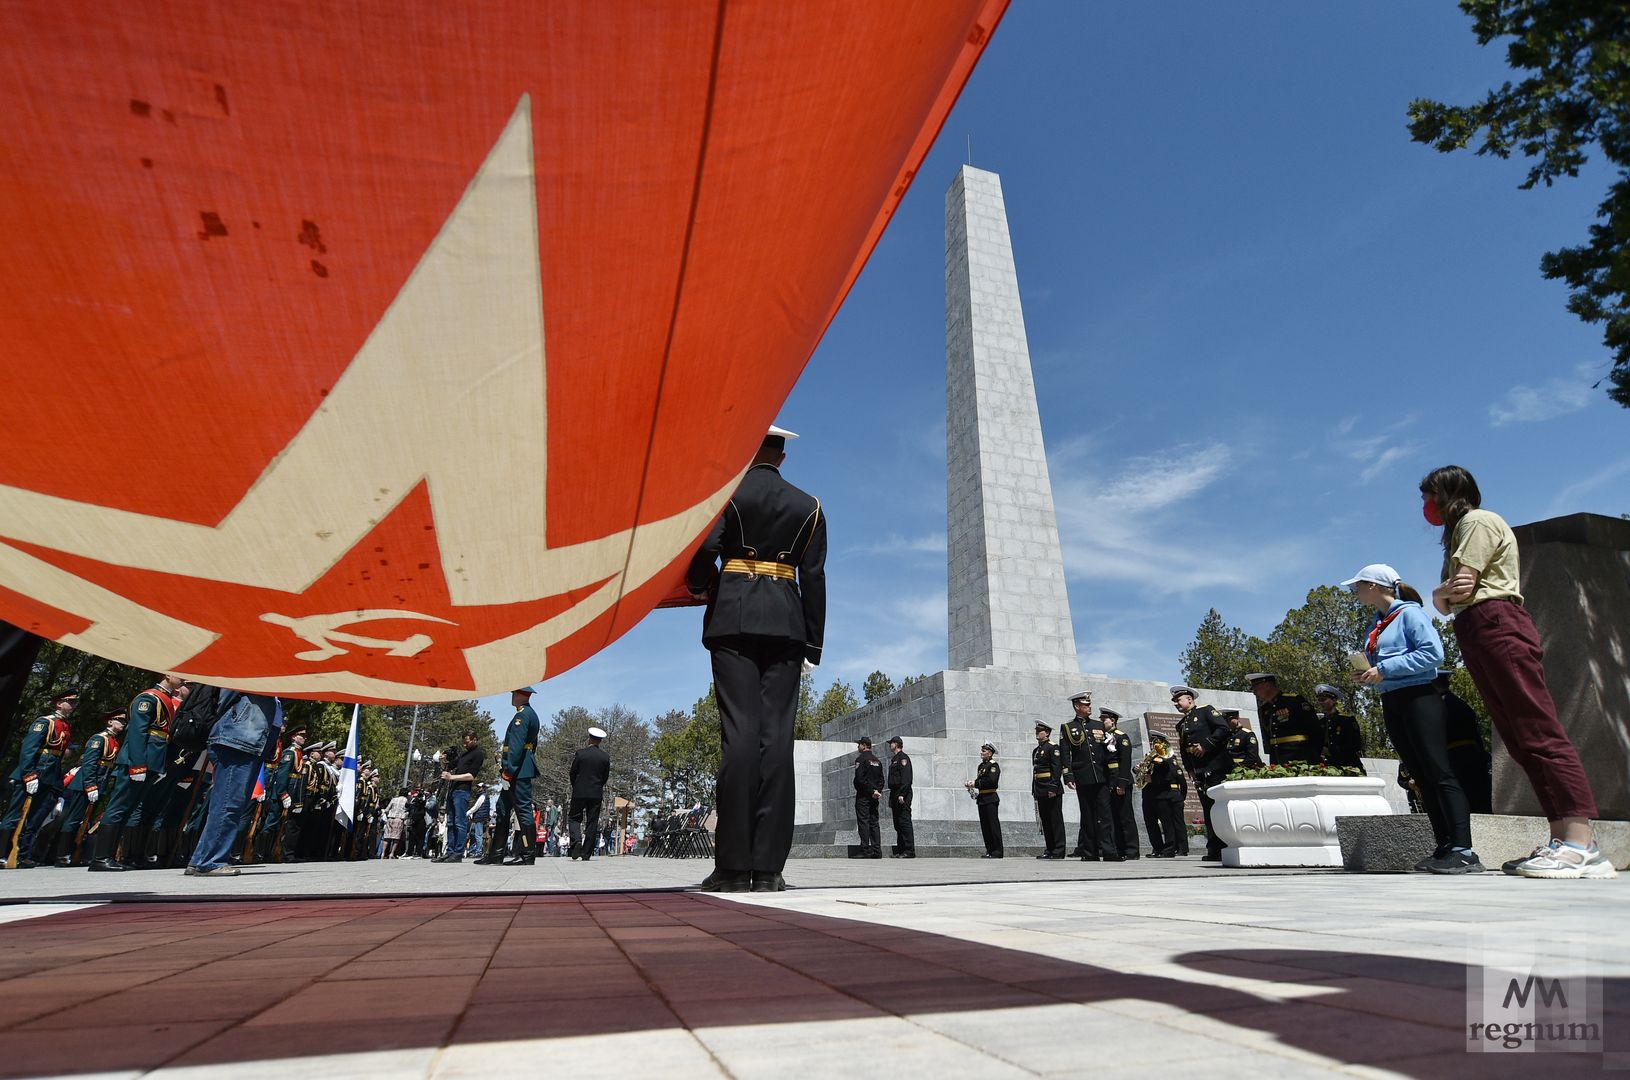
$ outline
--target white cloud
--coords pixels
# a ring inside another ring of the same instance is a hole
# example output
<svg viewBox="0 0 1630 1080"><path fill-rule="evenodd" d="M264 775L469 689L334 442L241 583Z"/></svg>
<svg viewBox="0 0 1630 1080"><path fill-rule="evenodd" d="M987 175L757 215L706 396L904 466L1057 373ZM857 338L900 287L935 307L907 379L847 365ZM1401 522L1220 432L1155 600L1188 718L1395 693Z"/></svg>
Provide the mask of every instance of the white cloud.
<svg viewBox="0 0 1630 1080"><path fill-rule="evenodd" d="M845 554L874 555L919 554L930 554L945 557L947 548L947 538L944 530L907 538L899 534L892 534L877 542L852 546L845 549Z"/></svg>
<svg viewBox="0 0 1630 1080"><path fill-rule="evenodd" d="M1576 365L1573 376L1555 378L1539 386L1516 386L1511 388L1502 399L1490 406L1489 414L1492 426L1502 426L1511 423L1535 422L1547 420L1581 410L1589 404L1594 392L1591 383L1596 365L1588 362Z"/></svg>
<svg viewBox="0 0 1630 1080"><path fill-rule="evenodd" d="M1605 466L1589 476L1561 490L1552 501L1549 512L1553 516L1580 512L1584 509L1580 504L1588 494L1616 479L1630 474L1630 458L1624 458Z"/></svg>
<svg viewBox="0 0 1630 1080"><path fill-rule="evenodd" d="M1418 417L1412 414L1391 421L1376 430L1365 429L1362 434L1354 435L1363 418L1355 416L1346 418L1333 428L1329 446L1335 452L1361 466L1359 480L1368 485L1397 463L1411 458L1421 451L1419 443L1401 440L1406 433L1418 430Z"/></svg>
<svg viewBox="0 0 1630 1080"><path fill-rule="evenodd" d="M1087 467L1054 470L1053 480L1066 572L1071 580L1130 583L1162 596L1226 587L1251 588L1306 561L1310 541L1300 535L1253 544L1235 540L1226 529L1199 527L1190 507L1195 498L1237 470L1237 456L1226 446L1184 447L1128 461L1108 482L1095 486L1080 477L1098 471ZM1117 657L1106 652L1092 662L1117 671Z"/></svg>

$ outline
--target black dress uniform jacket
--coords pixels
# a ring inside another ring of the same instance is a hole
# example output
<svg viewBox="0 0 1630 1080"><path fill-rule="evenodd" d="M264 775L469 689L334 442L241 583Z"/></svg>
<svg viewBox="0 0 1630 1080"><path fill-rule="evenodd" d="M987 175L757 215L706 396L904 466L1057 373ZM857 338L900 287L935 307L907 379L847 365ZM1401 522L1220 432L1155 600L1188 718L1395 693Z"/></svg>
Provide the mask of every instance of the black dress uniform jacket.
<svg viewBox="0 0 1630 1080"><path fill-rule="evenodd" d="M1236 731L1231 729L1226 744L1230 770L1242 768L1259 768L1263 766L1256 734L1248 728L1243 726Z"/></svg>
<svg viewBox="0 0 1630 1080"><path fill-rule="evenodd" d="M1320 762L1323 758L1324 726L1313 706L1299 694L1282 692L1259 710L1259 717L1267 734L1267 752L1270 765L1290 762Z"/></svg>
<svg viewBox="0 0 1630 1080"><path fill-rule="evenodd" d="M572 786L572 798L598 802L602 800L604 789L609 777L611 762L609 754L600 746L590 746L577 749L570 767L569 774Z"/></svg>
<svg viewBox="0 0 1630 1080"><path fill-rule="evenodd" d="M1324 731L1324 761L1332 767L1349 767L1362 769L1363 734L1357 720L1354 716L1338 713L1332 713L1323 715Z"/></svg>
<svg viewBox="0 0 1630 1080"><path fill-rule="evenodd" d="M1184 766L1196 777L1208 777L1224 773L1230 768L1226 745L1231 732L1226 723L1214 707L1209 705L1197 705L1185 714L1179 723L1177 736ZM1191 746L1199 746L1199 753L1191 752Z"/></svg>
<svg viewBox="0 0 1630 1080"><path fill-rule="evenodd" d="M1106 767L1106 750L1104 744L1095 737L1085 721L1075 718L1062 725L1059 749L1064 763L1064 779L1080 786L1107 783L1110 777Z"/></svg>
<svg viewBox="0 0 1630 1080"><path fill-rule="evenodd" d="M716 560L724 561L704 617L703 644L740 636L776 638L803 643L804 658L817 665L821 659L826 609L825 560L827 549L826 519L819 500L785 481L776 467L763 463L750 467L739 488L693 558L688 577L689 588L700 593L712 584Z"/></svg>

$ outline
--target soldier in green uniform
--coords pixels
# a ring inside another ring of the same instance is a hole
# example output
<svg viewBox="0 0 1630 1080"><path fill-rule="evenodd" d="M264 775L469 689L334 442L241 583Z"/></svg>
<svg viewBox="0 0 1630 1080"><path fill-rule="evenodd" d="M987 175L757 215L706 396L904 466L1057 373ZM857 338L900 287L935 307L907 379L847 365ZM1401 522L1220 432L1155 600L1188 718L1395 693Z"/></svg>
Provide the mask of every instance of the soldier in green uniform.
<svg viewBox="0 0 1630 1080"><path fill-rule="evenodd" d="M1083 691L1070 698L1075 715L1061 727L1059 749L1064 766L1063 778L1065 785L1076 793L1080 815L1077 844L1072 853L1084 861L1117 860L1119 849L1114 841L1104 726L1091 718L1091 693Z"/></svg>
<svg viewBox="0 0 1630 1080"><path fill-rule="evenodd" d="M1259 768L1263 767L1256 733L1246 726L1238 710L1226 709L1221 712L1229 731L1226 744L1229 772L1242 768Z"/></svg>
<svg viewBox="0 0 1630 1080"><path fill-rule="evenodd" d="M306 741L306 728L294 728L284 733L284 746L275 763L268 771L265 782L266 799L255 842L256 860L263 863L269 862L286 814L291 810L294 801L291 786L303 762L303 752Z"/></svg>
<svg viewBox="0 0 1630 1080"><path fill-rule="evenodd" d="M532 803L532 780L537 774L534 755L541 722L528 702L535 691L531 686L512 691L512 703L516 711L508 728L500 755L501 792L498 811L487 853L475 861L477 865L499 865L507 842L512 814L518 819L517 852L509 865L532 865L535 861L535 831Z"/></svg>
<svg viewBox="0 0 1630 1080"><path fill-rule="evenodd" d="M1177 685L1170 688L1174 705L1183 714L1178 726L1177 736L1184 765L1193 776L1204 812L1207 848L1203 861L1221 861L1221 852L1225 846L1215 832L1213 820L1213 801L1207 792L1209 788L1222 781L1230 767L1226 744L1229 733L1228 726L1213 706L1196 704L1196 691L1185 685Z"/></svg>
<svg viewBox="0 0 1630 1080"><path fill-rule="evenodd" d="M974 797L979 815L982 837L986 850L982 858L999 859L1004 857L1004 845L999 819L999 798L1000 765L994 760L997 752L995 745L986 741L981 748L981 760L976 772L976 778L964 784Z"/></svg>
<svg viewBox="0 0 1630 1080"><path fill-rule="evenodd" d="M78 701L78 691L69 689L58 693L51 698L52 714L36 719L24 735L18 761L11 774L11 795L6 815L0 822L0 869L10 862L14 841L18 868L30 868L37 865L29 856L35 836L54 808L62 788L62 760L68 745L70 733L68 718Z"/></svg>
<svg viewBox="0 0 1630 1080"><path fill-rule="evenodd" d="M120 871L147 864L145 848L146 829L141 828L141 814L149 789L146 785L158 777L167 759L169 726L178 704L176 693L184 684L179 676L167 673L150 689L136 696L127 711L128 725L116 759L117 785L96 828L95 858L88 864L91 871ZM125 862L115 858L121 839L126 841Z"/></svg>
<svg viewBox="0 0 1630 1080"><path fill-rule="evenodd" d="M1315 698L1320 718L1324 726L1324 761L1328 766L1340 768L1357 768L1362 772L1363 733L1356 717L1340 712L1344 697L1340 690L1331 684L1321 683L1315 687Z"/></svg>
<svg viewBox="0 0 1630 1080"><path fill-rule="evenodd" d="M1045 851L1037 859L1060 860L1065 859L1065 831L1063 817L1063 758L1059 747L1051 742L1052 727L1042 721L1035 724L1036 746L1032 753L1032 794L1035 799L1043 833Z"/></svg>
<svg viewBox="0 0 1630 1080"><path fill-rule="evenodd" d="M1318 763L1323 760L1324 727L1312 705L1302 695L1281 691L1275 673L1255 672L1245 677L1259 704L1259 720L1263 726L1269 763L1283 765L1291 762Z"/></svg>
<svg viewBox="0 0 1630 1080"><path fill-rule="evenodd" d="M58 822L54 842L54 865L65 868L72 866L82 827L89 812L105 791L125 725L126 714L123 710L107 714L104 718L104 730L89 738L65 790L63 812Z"/></svg>
<svg viewBox="0 0 1630 1080"><path fill-rule="evenodd" d="M281 824L281 835L273 840L267 858L276 858L283 863L297 863L302 861L303 834L308 816L308 800L313 794L313 787L316 771L321 769L319 761L321 743L300 748L284 792L289 798Z"/></svg>
<svg viewBox="0 0 1630 1080"><path fill-rule="evenodd" d="M1110 818L1116 851L1123 860L1134 860L1140 858L1140 848L1132 803L1133 777L1132 747L1130 737L1118 727L1120 713L1102 706L1099 712L1105 735L1106 767L1109 777Z"/></svg>

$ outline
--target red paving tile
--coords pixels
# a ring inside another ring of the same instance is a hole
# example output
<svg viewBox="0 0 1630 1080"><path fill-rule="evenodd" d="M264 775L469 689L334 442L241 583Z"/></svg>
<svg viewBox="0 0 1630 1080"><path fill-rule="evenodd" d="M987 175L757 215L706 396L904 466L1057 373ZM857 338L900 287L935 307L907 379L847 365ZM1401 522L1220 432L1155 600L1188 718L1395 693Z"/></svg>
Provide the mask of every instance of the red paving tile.
<svg viewBox="0 0 1630 1080"><path fill-rule="evenodd" d="M0 1077L146 1068L164 1064L217 1066L306 1055L444 1046L497 1040L879 1016L1127 999L1174 1004L1198 1013L1223 1011L1292 1045L1340 1059L1346 1050L1306 1017L1323 1005L1271 1006L1254 996L1184 980L1135 975L928 934L799 913L747 908L696 894L657 893L109 905L0 925L0 1064ZM1192 957L1193 967L1305 974L1367 971L1365 957L1237 952ZM1396 960L1389 978L1435 986L1445 966L1419 962L1419 972L1399 972ZM119 1021L162 1008L174 1012L173 1023L124 1024Z"/></svg>

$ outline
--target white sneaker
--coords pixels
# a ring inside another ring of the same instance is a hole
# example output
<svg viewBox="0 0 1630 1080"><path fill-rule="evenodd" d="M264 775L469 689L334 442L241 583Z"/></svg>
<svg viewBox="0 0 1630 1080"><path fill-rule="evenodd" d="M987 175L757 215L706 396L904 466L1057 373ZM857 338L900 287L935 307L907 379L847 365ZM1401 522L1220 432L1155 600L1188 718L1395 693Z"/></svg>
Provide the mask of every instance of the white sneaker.
<svg viewBox="0 0 1630 1080"><path fill-rule="evenodd" d="M1564 879L1580 878L1609 879L1617 877L1617 871L1594 842L1585 850L1560 842L1522 863L1517 868L1518 875L1531 878Z"/></svg>
<svg viewBox="0 0 1630 1080"><path fill-rule="evenodd" d="M1554 838L1546 844L1537 845L1528 855L1505 861L1501 868L1503 873L1514 876L1519 876L1519 866L1530 860L1546 854L1563 842Z"/></svg>

